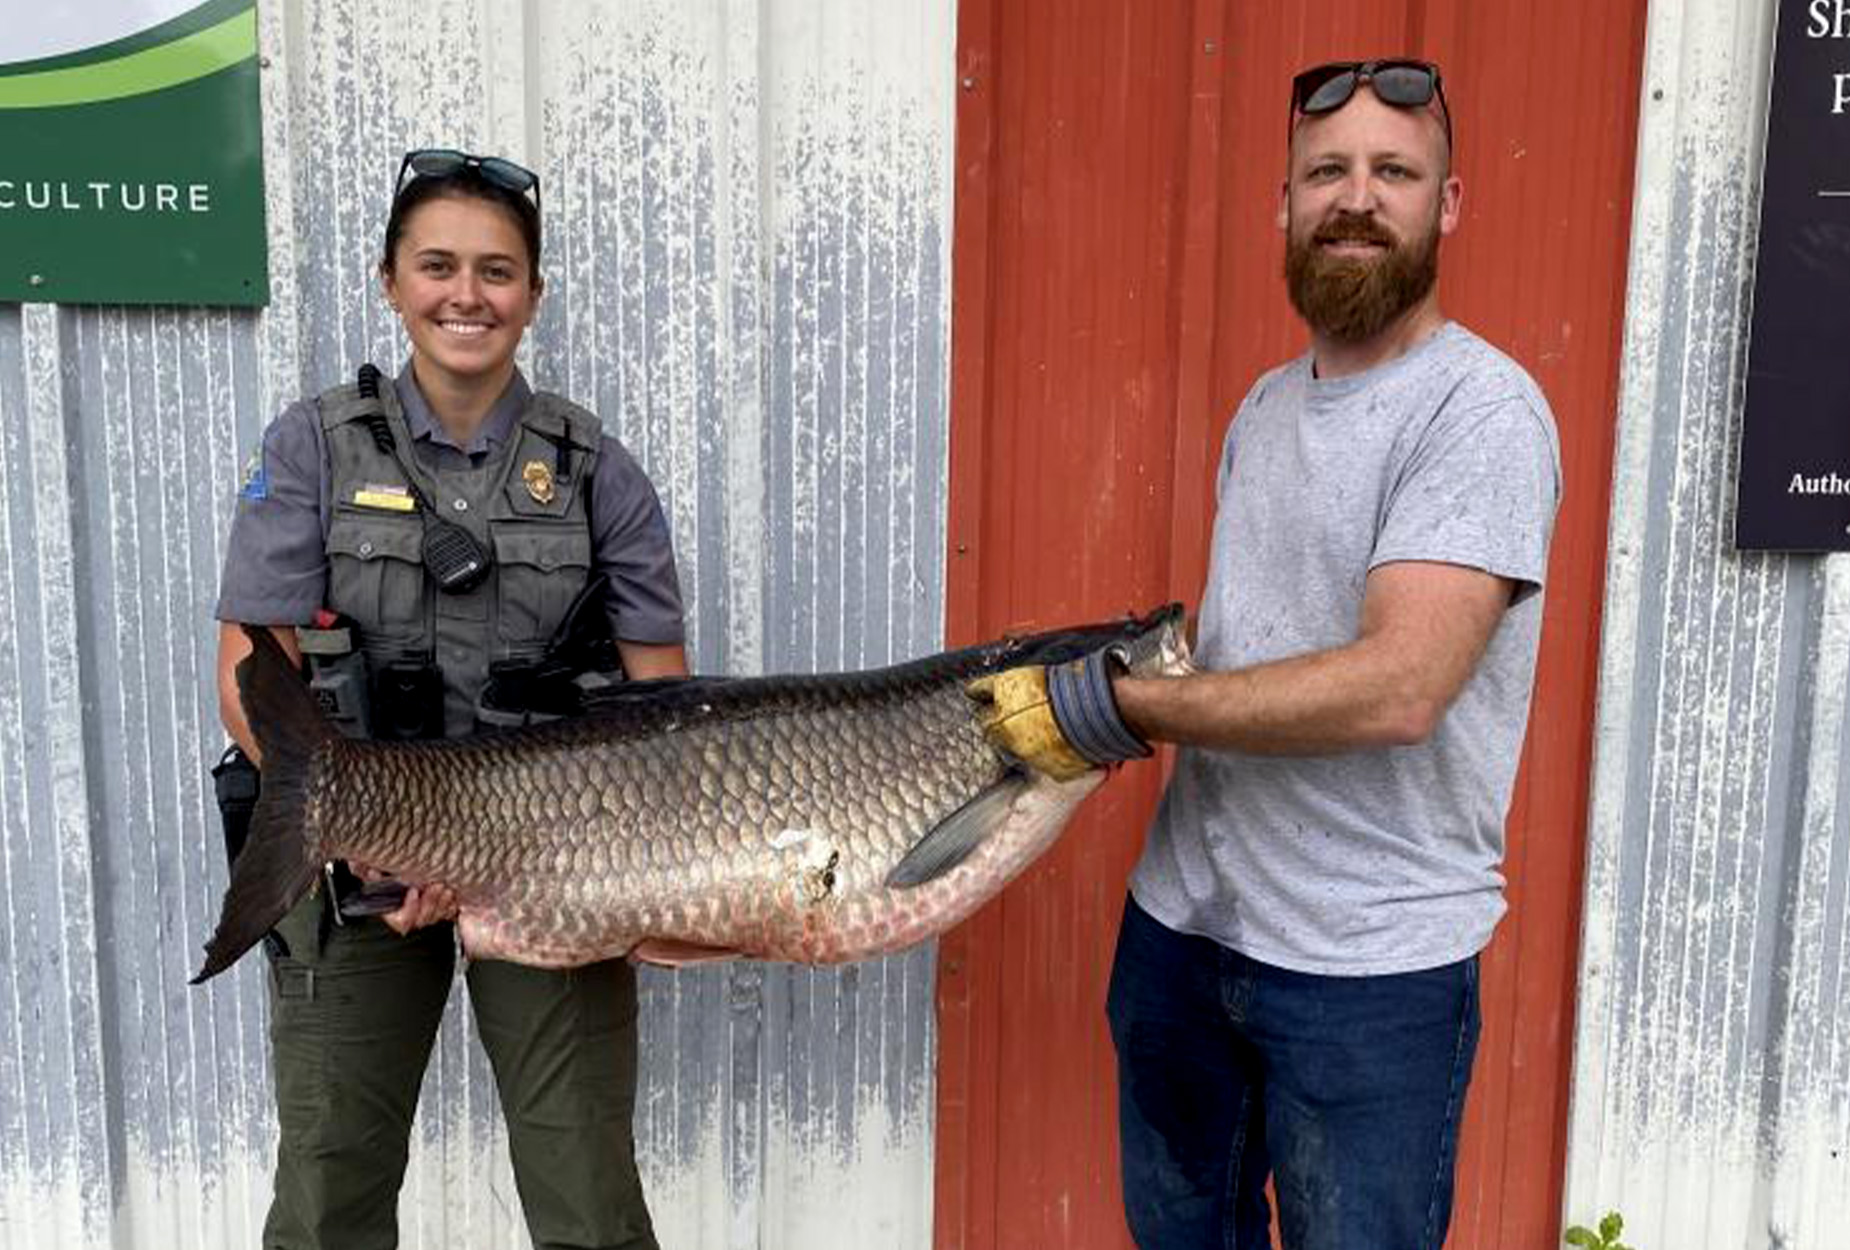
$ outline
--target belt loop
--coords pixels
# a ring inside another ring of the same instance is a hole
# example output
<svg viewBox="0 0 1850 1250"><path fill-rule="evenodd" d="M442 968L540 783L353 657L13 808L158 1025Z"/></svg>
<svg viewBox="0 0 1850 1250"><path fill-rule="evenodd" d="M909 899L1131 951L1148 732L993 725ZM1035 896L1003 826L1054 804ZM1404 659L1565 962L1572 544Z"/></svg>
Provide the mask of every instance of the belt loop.
<svg viewBox="0 0 1850 1250"><path fill-rule="evenodd" d="M325 901L328 914L336 927L344 927L345 921L340 911L336 878L336 861L326 861L322 870Z"/></svg>
<svg viewBox="0 0 1850 1250"><path fill-rule="evenodd" d="M316 884L316 890L322 900L316 917L315 932L315 955L318 959L325 953L334 928L344 923L340 916L333 881L333 863L324 865L322 877Z"/></svg>

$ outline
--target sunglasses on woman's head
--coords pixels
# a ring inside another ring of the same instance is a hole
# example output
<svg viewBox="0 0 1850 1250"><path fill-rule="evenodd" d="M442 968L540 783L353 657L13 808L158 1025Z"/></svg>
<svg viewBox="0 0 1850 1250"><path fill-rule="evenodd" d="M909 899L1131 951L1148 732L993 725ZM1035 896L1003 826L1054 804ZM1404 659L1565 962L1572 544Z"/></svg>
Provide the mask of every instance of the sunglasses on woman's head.
<svg viewBox="0 0 1850 1250"><path fill-rule="evenodd" d="M395 197L410 182L421 177L443 178L453 176L469 168L476 169L487 182L524 196L530 192L536 211L540 205L539 177L535 173L518 164L500 157L483 157L451 149L418 149L406 153L401 164L394 192Z"/></svg>
<svg viewBox="0 0 1850 1250"><path fill-rule="evenodd" d="M1452 128L1437 65L1427 62L1397 58L1356 62L1334 62L1308 69L1296 75L1293 81L1291 126L1294 130L1300 117L1327 114L1340 109L1352 98L1358 86L1366 83L1381 102L1398 108L1417 109L1434 105L1450 146L1452 139Z"/></svg>

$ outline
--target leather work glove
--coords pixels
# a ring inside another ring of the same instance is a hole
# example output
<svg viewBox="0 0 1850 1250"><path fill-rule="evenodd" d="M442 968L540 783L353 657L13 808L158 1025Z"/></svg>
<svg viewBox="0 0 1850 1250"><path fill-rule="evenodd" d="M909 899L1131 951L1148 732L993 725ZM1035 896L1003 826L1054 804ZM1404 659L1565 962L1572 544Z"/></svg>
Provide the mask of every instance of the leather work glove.
<svg viewBox="0 0 1850 1250"><path fill-rule="evenodd" d="M967 695L983 706L978 718L991 743L1028 765L1058 780L1070 780L1096 768L1151 755L1151 748L1123 722L1111 686L1111 672L1124 670L1123 656L1110 646L1059 666L1027 665L980 677L966 685Z"/></svg>

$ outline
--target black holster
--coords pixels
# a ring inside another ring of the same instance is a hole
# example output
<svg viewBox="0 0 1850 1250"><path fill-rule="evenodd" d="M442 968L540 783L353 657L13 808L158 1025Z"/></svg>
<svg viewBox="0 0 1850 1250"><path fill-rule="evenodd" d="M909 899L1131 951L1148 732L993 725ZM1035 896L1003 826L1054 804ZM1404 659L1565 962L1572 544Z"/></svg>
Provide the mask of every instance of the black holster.
<svg viewBox="0 0 1850 1250"><path fill-rule="evenodd" d="M261 775L259 770L237 744L227 748L211 771L217 804L221 815L222 830L228 865L234 865L248 840L253 813L261 790ZM263 939L265 950L274 956L288 955L287 947L280 936L271 930Z"/></svg>
<svg viewBox="0 0 1850 1250"><path fill-rule="evenodd" d="M621 664L604 605L608 577L595 573L577 595L539 658L496 661L490 664L488 680L477 700L476 715L478 729L504 728L581 715L585 690L607 684L620 674Z"/></svg>
<svg viewBox="0 0 1850 1250"><path fill-rule="evenodd" d="M430 657L408 657L375 664L370 673L370 736L377 740L400 741L444 738L445 734L444 676L439 666Z"/></svg>
<svg viewBox="0 0 1850 1250"><path fill-rule="evenodd" d="M233 744L227 748L211 771L214 783L216 801L220 812L228 865L235 862L248 839L251 819L260 789L260 771L239 746Z"/></svg>

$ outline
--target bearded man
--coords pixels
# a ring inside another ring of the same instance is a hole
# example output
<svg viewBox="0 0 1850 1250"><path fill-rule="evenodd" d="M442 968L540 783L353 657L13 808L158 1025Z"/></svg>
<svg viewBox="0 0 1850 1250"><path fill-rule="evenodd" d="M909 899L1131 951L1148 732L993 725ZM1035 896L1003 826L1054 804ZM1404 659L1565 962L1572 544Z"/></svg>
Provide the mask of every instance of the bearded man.
<svg viewBox="0 0 1850 1250"><path fill-rule="evenodd" d="M1439 1250L1449 1225L1458 1130L1479 1029L1478 958L1503 910L1504 825L1528 715L1561 464L1547 402L1523 368L1441 313L1435 283L1440 240L1458 227L1462 185L1451 169L1450 117L1434 65L1389 59L1317 66L1294 79L1288 169L1279 209L1291 301L1310 329L1310 352L1262 376L1244 400L1224 439L1208 580L1200 610L1196 676L1130 679L1104 654L1038 674L1044 699L1029 681L988 689L991 737L1032 763L1053 770L1148 753L1147 741L1181 743L1174 774L1131 882L1106 1008L1118 1057L1123 1190L1130 1229L1143 1248L1269 1248L1269 1178L1286 1250Z"/></svg>

